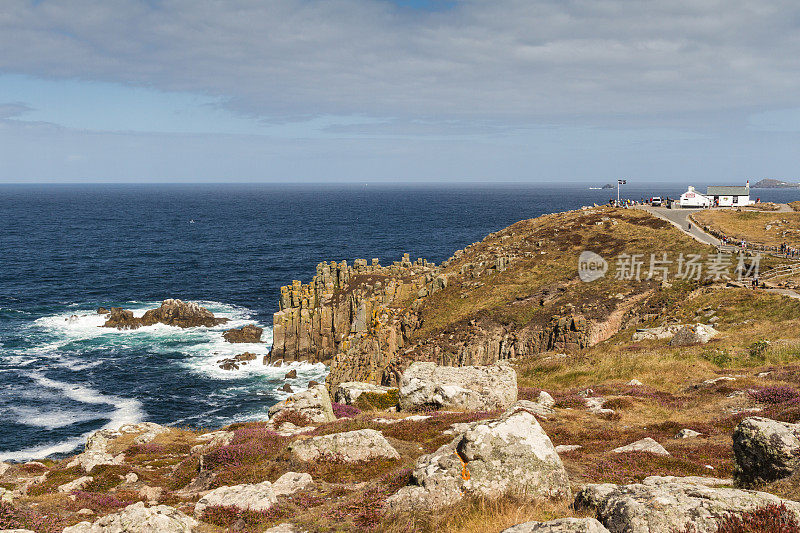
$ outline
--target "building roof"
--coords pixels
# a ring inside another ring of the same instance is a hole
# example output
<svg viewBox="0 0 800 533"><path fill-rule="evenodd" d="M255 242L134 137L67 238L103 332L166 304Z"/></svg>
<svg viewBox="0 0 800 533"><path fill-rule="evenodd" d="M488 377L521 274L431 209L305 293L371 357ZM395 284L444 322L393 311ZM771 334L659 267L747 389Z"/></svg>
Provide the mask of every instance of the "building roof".
<svg viewBox="0 0 800 533"><path fill-rule="evenodd" d="M708 186L707 191L707 195L712 196L749 196L750 192L748 187L744 186Z"/></svg>

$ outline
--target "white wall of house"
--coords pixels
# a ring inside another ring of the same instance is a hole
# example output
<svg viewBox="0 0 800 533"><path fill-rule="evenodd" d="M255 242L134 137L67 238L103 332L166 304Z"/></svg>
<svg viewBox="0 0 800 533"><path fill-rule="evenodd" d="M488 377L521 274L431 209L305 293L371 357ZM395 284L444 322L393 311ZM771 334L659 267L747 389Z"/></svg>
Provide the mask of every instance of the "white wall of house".
<svg viewBox="0 0 800 533"><path fill-rule="evenodd" d="M696 191L693 186L689 186L688 190L681 195L679 202L680 207L691 208L696 208L709 207L711 204L711 199L708 197Z"/></svg>

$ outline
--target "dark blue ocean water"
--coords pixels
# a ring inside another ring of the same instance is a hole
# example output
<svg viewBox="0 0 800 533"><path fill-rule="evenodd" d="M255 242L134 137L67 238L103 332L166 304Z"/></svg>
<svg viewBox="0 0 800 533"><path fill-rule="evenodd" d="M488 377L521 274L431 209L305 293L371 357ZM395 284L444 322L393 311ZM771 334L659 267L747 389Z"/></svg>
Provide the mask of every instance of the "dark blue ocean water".
<svg viewBox="0 0 800 533"><path fill-rule="evenodd" d="M265 337L271 339L271 314L276 311L280 286L296 279L309 282L319 261L379 257L383 263L399 259L404 251L439 263L454 251L518 220L607 201L612 192L589 190L587 186L422 187L233 185L0 185L0 413L0 459L21 459L74 450L90 431L143 420L194 427L215 427L238 420L263 418L267 407L286 395L277 391L287 370L251 365L233 373L219 370L215 361L246 350L266 354L270 345L232 345L222 341L222 330L252 322L268 328ZM221 328L183 330L160 325L129 332L100 328L103 319L93 312L99 306L123 306L140 313L171 297L200 302L233 322ZM676 184L626 189L629 197L679 195L686 187ZM297 389L327 373L323 365L298 365L298 378L288 382ZM799 191L758 191L763 199L800 200Z"/></svg>

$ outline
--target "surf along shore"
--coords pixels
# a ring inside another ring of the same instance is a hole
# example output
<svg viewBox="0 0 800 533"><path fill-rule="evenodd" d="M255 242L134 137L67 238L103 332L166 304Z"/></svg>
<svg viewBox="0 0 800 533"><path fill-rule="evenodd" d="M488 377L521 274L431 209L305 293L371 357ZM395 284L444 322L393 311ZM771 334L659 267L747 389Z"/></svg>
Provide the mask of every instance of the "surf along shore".
<svg viewBox="0 0 800 533"><path fill-rule="evenodd" d="M297 392L264 412L264 419L203 432L142 422L95 433L77 457L0 465L0 526L45 531L159 530L164 531L401 531L500 531L525 522L573 519L550 524L551 531L743 531L735 521L800 520L795 452L800 450L800 338L800 301L770 290L790 287L796 280L779 278L756 290L735 269L780 270L788 258L744 254L724 258L661 219L641 210L594 207L521 221L459 251L439 266L406 256L390 266L367 260L320 264L312 281L284 286L273 326L273 348L265 360L247 364L325 363L330 369L325 382ZM585 251L593 254L590 276L579 258ZM698 275L686 265L690 258L703 267ZM512 531L535 531L530 524Z"/></svg>

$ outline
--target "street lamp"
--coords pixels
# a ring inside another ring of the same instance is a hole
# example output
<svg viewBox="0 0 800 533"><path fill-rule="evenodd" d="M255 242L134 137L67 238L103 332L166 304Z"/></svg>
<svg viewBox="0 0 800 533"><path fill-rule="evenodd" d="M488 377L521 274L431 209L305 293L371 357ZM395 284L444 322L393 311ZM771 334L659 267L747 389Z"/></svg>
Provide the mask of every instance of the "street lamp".
<svg viewBox="0 0 800 533"><path fill-rule="evenodd" d="M626 180L624 179L618 179L617 182L617 207L621 206L620 205L620 185L622 185L626 184Z"/></svg>

